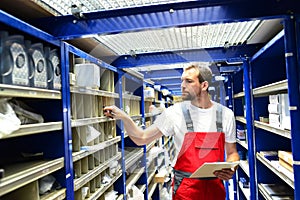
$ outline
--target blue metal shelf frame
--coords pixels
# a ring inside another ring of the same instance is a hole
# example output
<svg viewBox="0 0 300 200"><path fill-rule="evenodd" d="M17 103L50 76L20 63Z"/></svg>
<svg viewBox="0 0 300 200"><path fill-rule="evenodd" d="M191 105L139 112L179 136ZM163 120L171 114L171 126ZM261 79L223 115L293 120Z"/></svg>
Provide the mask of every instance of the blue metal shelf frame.
<svg viewBox="0 0 300 200"><path fill-rule="evenodd" d="M204 62L219 61L229 61L227 62L236 61L234 62L241 61L243 56L252 56L263 44L250 44L246 45L243 45L231 47L227 49L222 48L224 47L216 48L197 49L191 50L184 50L168 52L150 53L138 54L136 58L128 55L121 56L112 63L115 66L121 68L128 68L138 66L160 64L170 64L190 62L196 62L200 60Z"/></svg>
<svg viewBox="0 0 300 200"><path fill-rule="evenodd" d="M232 76L231 74L227 76L227 89L228 103L228 107L232 110L234 110L234 106L233 103L234 105L233 96L233 87Z"/></svg>
<svg viewBox="0 0 300 200"><path fill-rule="evenodd" d="M63 123L64 136L65 152L65 156L64 160L66 173L66 196L67 200L73 200L74 198L74 179L72 153L72 140L71 121L71 117L70 110L71 112L70 103L70 87L68 83L69 83L69 53L68 55L69 49L67 44L63 42L61 44L61 66L63 66L61 70L62 84L62 93L63 115Z"/></svg>
<svg viewBox="0 0 300 200"><path fill-rule="evenodd" d="M248 152L248 158L250 177L251 177L250 182L250 199L253 200L257 200L258 198L257 188L256 163L256 156L255 139L255 135L253 123L254 122L253 117L253 111L252 107L253 105L252 86L252 82L251 65L248 58L245 58L244 63L243 61L244 71L244 81L245 95L246 115L246 119L247 123L246 124L247 130Z"/></svg>
<svg viewBox="0 0 300 200"><path fill-rule="evenodd" d="M36 21L35 25L39 27L53 35L63 39L72 39L82 37L82 35L103 34L115 34L125 32L137 31L147 29L155 29L171 27L175 27L197 25L211 23L242 21L263 17L267 19L280 17L289 11L295 13L299 12L300 6L300 2L291 0L280 1L268 0L261 1L259 0L236 0L232 1L228 0L203 0L199 1L193 1L145 6L129 8L125 8L114 10L99 11L84 13L84 19L79 19L71 15L58 17L52 17Z"/></svg>
<svg viewBox="0 0 300 200"><path fill-rule="evenodd" d="M45 32L13 16L1 10L0 11L0 22L23 32L36 37L37 38L59 47L61 42L60 40Z"/></svg>
<svg viewBox="0 0 300 200"><path fill-rule="evenodd" d="M227 74L227 78L226 85L227 83L226 93L228 97L227 104L228 108L229 108L234 111L234 109L233 102L234 104L233 97L233 87L232 76L230 73L228 76ZM233 188L234 196L233 194L234 199L237 199L237 173L235 173L233 177ZM226 198L229 200L230 200L229 192L226 193ZM228 189L228 186L227 187Z"/></svg>
<svg viewBox="0 0 300 200"><path fill-rule="evenodd" d="M284 36L285 42L285 55L287 72L288 86L288 90L290 105L291 125L292 151L294 162L293 166L294 170L294 199L300 199L300 153L298 149L300 142L300 126L299 122L300 116L300 104L299 77L300 79L299 70L299 55L299 50L298 50L300 46L297 47L297 44L300 45L298 40L298 44L295 40L300 38L296 28L296 24L295 17L291 15L290 19L284 20L285 38ZM297 22L297 26L299 26L299 22Z"/></svg>
<svg viewBox="0 0 300 200"><path fill-rule="evenodd" d="M61 66L65 67L61 67L62 87L61 93L62 97L62 109L63 129L63 142L64 146L63 150L64 160L64 173L66 189L66 199L70 200L74 200L73 177L73 165L71 157L72 155L71 124L70 126L70 97L69 84L68 86L69 80L69 60L67 56L68 49L66 43L65 43L49 34L17 18L1 10L0 11L0 22L21 32L29 35L41 40L46 43L51 44L60 48L60 52Z"/></svg>
<svg viewBox="0 0 300 200"><path fill-rule="evenodd" d="M264 56L267 54L271 54L273 55L277 53L280 49L280 43L283 42L284 34L284 32L286 31L282 30L272 39L265 45L256 53L251 57L250 62L254 62L255 60Z"/></svg>
<svg viewBox="0 0 300 200"><path fill-rule="evenodd" d="M116 185L117 185L119 189L120 187L119 192L123 193L124 197L123 199L125 200L127 199L126 186L126 174L125 157L125 153L124 149L125 149L124 130L124 125L122 121L121 120L117 120L117 132L120 136L121 134L121 154L122 158L121 159L122 175L121 180L123 181L117 181ZM120 70L117 70L117 79L115 79L115 83L117 91L119 95L119 101L116 102L116 105L121 109L123 109L123 102L122 93L123 89L122 82L122 76L124 75L124 71Z"/></svg>
<svg viewBox="0 0 300 200"><path fill-rule="evenodd" d="M80 57L81 58L83 58L90 61L99 66L110 70L116 72L117 72L117 68L113 66L108 64L101 60L96 58L81 50L71 45L69 45L69 52L74 54Z"/></svg>

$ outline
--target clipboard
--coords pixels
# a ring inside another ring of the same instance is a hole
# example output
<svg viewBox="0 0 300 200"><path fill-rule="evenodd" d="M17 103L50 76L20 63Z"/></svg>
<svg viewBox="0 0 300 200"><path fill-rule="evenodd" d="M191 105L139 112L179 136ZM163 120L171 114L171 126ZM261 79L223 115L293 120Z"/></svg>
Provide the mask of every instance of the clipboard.
<svg viewBox="0 0 300 200"><path fill-rule="evenodd" d="M233 168L240 164L239 160L234 162L213 162L205 163L198 168L193 174L191 174L190 178L200 178L217 177L212 173L217 170L221 170L225 168Z"/></svg>

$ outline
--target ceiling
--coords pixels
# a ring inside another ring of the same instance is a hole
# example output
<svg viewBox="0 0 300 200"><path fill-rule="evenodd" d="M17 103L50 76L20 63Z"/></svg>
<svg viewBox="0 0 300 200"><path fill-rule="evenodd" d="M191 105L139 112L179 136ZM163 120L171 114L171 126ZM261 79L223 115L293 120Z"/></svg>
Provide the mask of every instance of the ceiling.
<svg viewBox="0 0 300 200"><path fill-rule="evenodd" d="M253 55L258 49L283 28L282 19L292 12L299 12L300 6L298 2L291 0L282 1L274 0L266 0L262 2L258 0L201 0L197 1L183 0L90 0L1 0L0 9L10 13L17 17L22 19L59 38L65 40L107 63L120 68L129 68L141 72L146 79L165 86L175 94L180 94L180 74L183 66L188 62L200 61L205 62L215 62L218 67L238 66L241 61L241 57Z"/></svg>

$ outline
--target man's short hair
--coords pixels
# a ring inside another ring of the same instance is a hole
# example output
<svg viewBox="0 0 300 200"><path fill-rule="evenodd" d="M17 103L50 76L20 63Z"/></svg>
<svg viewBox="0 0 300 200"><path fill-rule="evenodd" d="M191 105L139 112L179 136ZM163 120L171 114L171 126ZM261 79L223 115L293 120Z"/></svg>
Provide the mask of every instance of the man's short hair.
<svg viewBox="0 0 300 200"><path fill-rule="evenodd" d="M198 62L196 63L191 63L185 67L184 66L184 71L190 69L195 69L198 74L198 78L200 83L207 81L209 84L210 86L212 79L212 72L209 66L210 66L210 63L204 62Z"/></svg>

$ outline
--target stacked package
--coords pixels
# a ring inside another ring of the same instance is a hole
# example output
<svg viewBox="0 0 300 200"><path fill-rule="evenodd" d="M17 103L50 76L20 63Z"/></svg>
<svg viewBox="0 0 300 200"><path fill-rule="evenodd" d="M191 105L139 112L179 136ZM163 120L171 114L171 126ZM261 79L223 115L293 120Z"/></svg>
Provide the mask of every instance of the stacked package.
<svg viewBox="0 0 300 200"><path fill-rule="evenodd" d="M288 94L278 94L274 95L270 95L269 98L268 110L269 112L269 124L274 127L278 128L287 129L291 129L290 117L289 106L289 101Z"/></svg>
<svg viewBox="0 0 300 200"><path fill-rule="evenodd" d="M279 164L290 171L293 172L293 157L292 152L284 151L279 150L278 153L279 160Z"/></svg>

